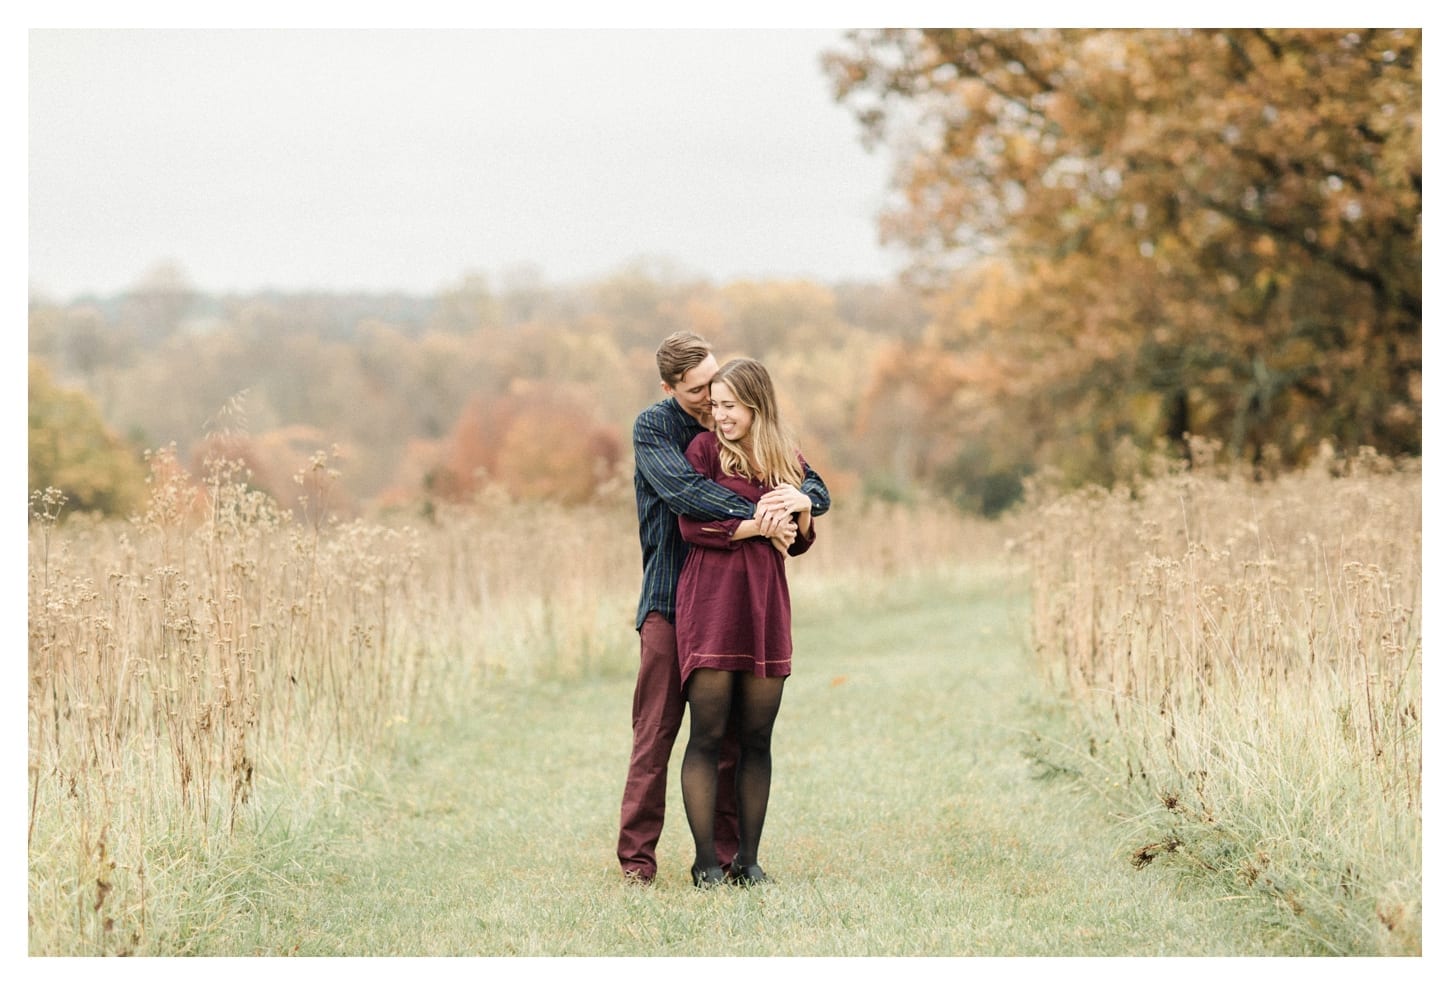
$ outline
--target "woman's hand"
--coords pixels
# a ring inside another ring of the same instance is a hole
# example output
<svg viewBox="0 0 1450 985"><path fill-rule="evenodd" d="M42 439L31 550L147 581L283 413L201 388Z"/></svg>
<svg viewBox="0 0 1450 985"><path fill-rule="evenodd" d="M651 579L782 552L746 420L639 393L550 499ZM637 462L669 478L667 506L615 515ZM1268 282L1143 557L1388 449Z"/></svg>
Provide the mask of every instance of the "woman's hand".
<svg viewBox="0 0 1450 985"><path fill-rule="evenodd" d="M776 550L784 556L788 556L788 551L797 538L797 528L795 522L788 522L779 527L776 532L769 535L769 539Z"/></svg>
<svg viewBox="0 0 1450 985"><path fill-rule="evenodd" d="M812 510L811 499L799 489L783 482L764 495L759 502L759 508L770 511L782 511L790 515Z"/></svg>
<svg viewBox="0 0 1450 985"><path fill-rule="evenodd" d="M763 499L757 502L755 515L754 519L758 527L759 535L769 537L785 525L792 522L792 513L780 507L768 504Z"/></svg>

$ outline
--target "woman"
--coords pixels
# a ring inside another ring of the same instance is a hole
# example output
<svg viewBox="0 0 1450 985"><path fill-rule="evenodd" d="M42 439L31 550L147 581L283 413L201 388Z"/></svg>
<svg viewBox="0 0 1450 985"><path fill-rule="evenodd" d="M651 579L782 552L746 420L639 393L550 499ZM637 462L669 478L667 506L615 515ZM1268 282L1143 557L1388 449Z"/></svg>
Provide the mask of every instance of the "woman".
<svg viewBox="0 0 1450 985"><path fill-rule="evenodd" d="M806 465L780 423L773 385L764 367L752 359L734 359L710 379L711 410L717 430L696 436L685 455L699 473L754 502L773 490L785 496L794 521L766 538L757 520L738 521L738 526L680 516L680 529L690 548L678 583L676 631L682 684L690 711L690 733L680 773L685 809L697 852L691 875L695 885L707 889L727 880L750 886L767 880L757 858L771 781L771 734L791 664L791 616L784 557L805 552L816 538L809 498L800 492ZM726 873L714 857L713 829L719 750L733 713L738 729L739 748L735 795L739 818L739 851Z"/></svg>

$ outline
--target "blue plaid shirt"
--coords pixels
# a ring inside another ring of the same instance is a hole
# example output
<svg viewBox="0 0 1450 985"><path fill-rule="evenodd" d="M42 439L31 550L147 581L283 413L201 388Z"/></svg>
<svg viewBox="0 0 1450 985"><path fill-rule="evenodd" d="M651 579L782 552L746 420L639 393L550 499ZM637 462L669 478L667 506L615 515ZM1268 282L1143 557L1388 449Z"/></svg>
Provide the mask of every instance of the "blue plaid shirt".
<svg viewBox="0 0 1450 985"><path fill-rule="evenodd" d="M680 533L676 515L721 521L732 535L739 521L754 517L755 505L700 475L683 455L687 446L704 428L671 397L646 408L635 420L633 435L635 459L634 479L643 563L643 583L635 627L640 628L649 612L656 611L673 623L675 615L675 590L688 548ZM812 515L821 515L830 508L830 495L820 476L807 466L801 489L812 501Z"/></svg>

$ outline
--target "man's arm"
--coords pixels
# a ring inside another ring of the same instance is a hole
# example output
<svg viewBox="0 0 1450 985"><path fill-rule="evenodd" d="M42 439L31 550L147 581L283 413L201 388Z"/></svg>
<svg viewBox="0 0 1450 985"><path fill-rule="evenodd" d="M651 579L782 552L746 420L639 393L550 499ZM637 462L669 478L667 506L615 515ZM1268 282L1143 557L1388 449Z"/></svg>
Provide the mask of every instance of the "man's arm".
<svg viewBox="0 0 1450 985"><path fill-rule="evenodd" d="M810 516L818 516L828 512L831 503L829 493L824 482L802 457L800 461L805 476L799 489L787 484L783 484L766 493L757 504L756 518L762 518L768 515L778 517L788 517L809 509Z"/></svg>
<svg viewBox="0 0 1450 985"><path fill-rule="evenodd" d="M830 494L824 482L818 474L802 459L805 475L800 489L811 499L811 516L820 516L829 510L831 503Z"/></svg>
<svg viewBox="0 0 1450 985"><path fill-rule="evenodd" d="M689 462L667 433L645 415L636 420L633 436L636 469L674 513L704 520L726 521L753 518L755 514L754 504L701 475Z"/></svg>

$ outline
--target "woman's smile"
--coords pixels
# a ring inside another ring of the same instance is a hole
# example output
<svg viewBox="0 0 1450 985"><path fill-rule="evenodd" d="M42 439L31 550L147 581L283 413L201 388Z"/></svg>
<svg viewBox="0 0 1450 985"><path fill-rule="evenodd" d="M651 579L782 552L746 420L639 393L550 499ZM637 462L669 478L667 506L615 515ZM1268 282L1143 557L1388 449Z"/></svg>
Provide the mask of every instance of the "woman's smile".
<svg viewBox="0 0 1450 985"><path fill-rule="evenodd" d="M749 434L754 421L754 412L736 399L735 395L726 384L720 382L713 385L710 403L712 413L718 434L733 441L743 441Z"/></svg>

